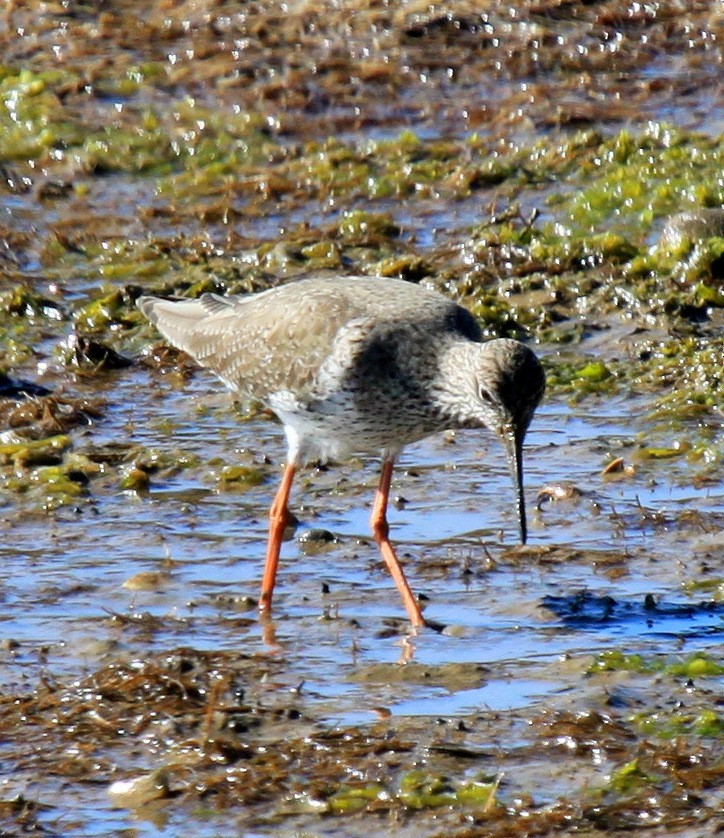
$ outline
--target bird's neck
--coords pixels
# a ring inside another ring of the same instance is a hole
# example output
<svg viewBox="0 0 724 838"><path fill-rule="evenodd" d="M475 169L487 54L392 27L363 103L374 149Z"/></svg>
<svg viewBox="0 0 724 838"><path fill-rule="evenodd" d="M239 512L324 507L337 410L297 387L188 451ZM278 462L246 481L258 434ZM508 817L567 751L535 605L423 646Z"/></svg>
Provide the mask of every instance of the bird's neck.
<svg viewBox="0 0 724 838"><path fill-rule="evenodd" d="M478 367L482 344L465 339L458 339L449 340L440 350L438 357L437 371L432 387L440 413L449 421L449 427L467 428L480 427L481 423L477 409L477 389L474 371Z"/></svg>

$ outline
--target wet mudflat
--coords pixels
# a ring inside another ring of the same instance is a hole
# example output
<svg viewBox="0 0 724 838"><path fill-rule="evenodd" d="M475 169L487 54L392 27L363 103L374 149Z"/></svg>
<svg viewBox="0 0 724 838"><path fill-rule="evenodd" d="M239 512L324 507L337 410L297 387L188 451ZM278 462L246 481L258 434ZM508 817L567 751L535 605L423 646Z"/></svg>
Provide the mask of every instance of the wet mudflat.
<svg viewBox="0 0 724 838"><path fill-rule="evenodd" d="M68 4L13 2L0 18L0 427L0 552L3 564L0 667L2 834L522 836L563 833L704 836L721 830L724 764L722 619L724 615L723 312L721 17L716 4L528 3L316 7L226 3ZM395 475L391 530L428 618L444 628L413 637L367 529L378 464L362 460L303 473L292 500L300 525L284 548L274 620L260 623L255 608L269 506L285 451L280 427L267 416L234 406L212 378L164 346L133 306L140 293L246 292L316 270L400 276L441 289L469 305L491 334L526 338L544 358L550 389L525 446L531 543L517 548L509 477L496 441L473 433L446 434L408 449ZM679 211L696 218L665 225Z"/></svg>

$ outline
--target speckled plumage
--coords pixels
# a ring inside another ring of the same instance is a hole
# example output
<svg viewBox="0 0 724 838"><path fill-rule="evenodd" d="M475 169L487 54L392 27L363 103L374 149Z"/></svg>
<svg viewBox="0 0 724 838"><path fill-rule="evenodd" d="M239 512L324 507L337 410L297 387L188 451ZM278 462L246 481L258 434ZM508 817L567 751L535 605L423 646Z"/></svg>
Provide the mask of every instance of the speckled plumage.
<svg viewBox="0 0 724 838"><path fill-rule="evenodd" d="M544 374L534 353L518 341L502 339L483 342L479 325L467 310L434 291L397 279L322 276L304 279L253 295L224 298L206 293L197 300L171 301L149 297L139 299L139 307L169 341L215 373L234 391L268 405L282 419L289 443L288 466L291 470L285 496L277 495L280 521L285 513L292 472L307 460L341 459L355 452L379 454L390 467L379 491L384 495L379 517L387 544L385 512L392 463L405 445L447 428L489 428L503 441L516 488L522 541L526 535L522 480L522 442L544 388ZM413 605L405 602L414 624L421 624L412 613Z"/></svg>
<svg viewBox="0 0 724 838"><path fill-rule="evenodd" d="M171 301L143 297L138 304L170 342L216 373L231 389L268 405L291 431L292 459L298 463L312 460L341 459L353 453L396 454L402 446L447 428L481 426L476 402L478 380L509 380L512 413L517 411L526 429L542 391L543 379L533 355L522 344L508 340L481 343L481 330L470 312L441 295L399 279L318 277L295 282L254 295L224 298L206 294L197 300ZM517 408L530 405L530 414Z"/></svg>

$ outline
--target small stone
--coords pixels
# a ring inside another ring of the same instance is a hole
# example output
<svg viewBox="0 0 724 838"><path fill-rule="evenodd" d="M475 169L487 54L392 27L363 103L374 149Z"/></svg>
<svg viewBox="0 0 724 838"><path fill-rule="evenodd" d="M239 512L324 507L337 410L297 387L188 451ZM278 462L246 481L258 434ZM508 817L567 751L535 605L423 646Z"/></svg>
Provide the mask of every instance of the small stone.
<svg viewBox="0 0 724 838"><path fill-rule="evenodd" d="M169 796L169 789L167 771L162 768L143 776L115 782L109 787L108 794L114 806L121 808L139 808L154 800L165 798Z"/></svg>

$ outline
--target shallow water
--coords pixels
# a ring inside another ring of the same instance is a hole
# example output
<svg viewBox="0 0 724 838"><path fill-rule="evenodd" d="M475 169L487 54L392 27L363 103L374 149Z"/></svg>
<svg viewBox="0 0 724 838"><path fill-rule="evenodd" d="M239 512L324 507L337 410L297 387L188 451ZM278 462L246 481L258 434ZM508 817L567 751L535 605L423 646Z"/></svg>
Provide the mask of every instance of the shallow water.
<svg viewBox="0 0 724 838"><path fill-rule="evenodd" d="M273 678L252 688L267 701L289 694L324 727L368 725L380 717L446 719L484 712L526 712L553 702L586 700L579 664L608 649L654 657L709 649L721 638L724 611L697 608L698 597L687 595L681 585L697 578L698 554L716 542L716 531L681 526L676 517L692 509L709 519L724 518L724 486L719 482L698 490L666 462L650 462L631 480L609 483L600 475L605 455L639 432L626 401L574 412L557 400L542 407L528 438L526 465L531 532L529 548L514 549L516 524L509 475L494 440L472 432L430 439L404 452L392 489L407 502L389 511L392 533L414 589L426 595L425 615L447 628L407 638L402 607L366 529L378 464L355 462L325 471L306 471L298 481L292 505L301 520L298 534L310 526L331 530L337 540L313 555L296 539L284 545L271 633L244 598L256 596L265 544L265 513L279 468L273 464L268 481L242 492L218 493L201 467L156 481L145 495L108 489L80 513L63 509L50 518L15 521L0 545L4 573L2 635L15 641L0 662L0 676L6 689L24 690L40 678L78 678L109 662L185 647L265 655L277 666ZM124 436L154 448L194 451L205 464L215 455L233 463L235 448L258 463L265 456L278 465L285 451L280 427L266 419L240 423L210 377L201 372L182 390L163 387L160 397L143 371L113 380L113 409L104 422L88 431L88 442L99 444ZM123 812L113 810L103 787L83 790L84 834L107 834L130 824ZM564 479L581 491L573 500L535 504L536 493L549 482ZM128 590L123 583L144 571L161 573L151 590ZM18 768L8 789L32 793L35 783ZM651 594L663 608L692 606L669 615L644 610L644 596ZM135 834L175 834L170 830L134 821ZM112 613L137 621L126 626L109 619ZM398 621L401 630L381 631L389 619ZM158 432L166 420L174 421L173 434ZM210 832L197 822L195 835L215 834L212 820ZM564 661L579 662L568 674Z"/></svg>
<svg viewBox="0 0 724 838"><path fill-rule="evenodd" d="M612 483L601 476L603 454L634 438L637 430L624 403L574 415L564 404L552 403L541 408L527 440L525 461L530 525L529 549L514 551L516 523L508 470L494 439L470 432L437 437L409 448L402 456L393 483L393 496L406 499L402 507L389 509L390 527L414 589L426 595L426 617L449 627L443 635L428 631L411 640L415 660L431 665L454 661L533 667L556 656L624 645L652 654L668 648L673 636L692 649L707 647L707 629L721 629L721 613L661 619L648 626L642 613L572 627L542 606L546 597L572 597L582 591L639 605L647 593L666 604L691 603L681 586L696 576L696 554L712 544L716 534L701 526L681 527L680 515L694 511L708 518L724 517L724 489L720 483L695 489L668 461L648 462L633 479ZM47 646L42 665L61 673L102 661L105 642L118 654L118 632L105 624L108 613L149 612L170 621L154 637L154 648L173 643L201 647L280 652L265 645L254 611L242 598L256 596L265 544L267 508L279 469L272 465L266 482L241 492L219 492L201 467L153 482L147 495L110 490L80 512L61 510L48 520L15 521L0 550L6 572L4 620L7 634L20 643L20 652L4 665L6 680L36 670L38 649ZM368 532L369 508L379 466L374 462L355 462L321 472L308 469L297 481L291 505L300 519L297 536L312 527L332 531L336 542L314 550L294 539L284 545L274 613L277 644L289 660L289 679L334 685L339 666L394 661L400 656L399 639L374 639L382 620L405 615ZM165 390L159 399L144 372L114 381L114 408L102 424L88 431L86 442L99 445L122 436L153 448L190 451L207 463L214 455L233 463L236 448L255 461L283 462L284 444L280 427L266 419L240 423L220 392L211 377L201 372L184 391ZM374 685L324 691L331 717L343 717L361 703L378 704ZM575 486L581 496L557 502L534 500L545 484L562 480ZM430 714L455 713L460 696L440 694L423 698ZM141 572L161 572L157 590L128 590L122 584ZM171 436L153 430L166 420L176 423ZM127 655L143 652L124 636L122 644ZM518 701L525 701L526 689L517 687ZM200 418L197 411L211 403L210 412ZM244 625L223 623L240 616ZM413 688L403 701L416 702Z"/></svg>

